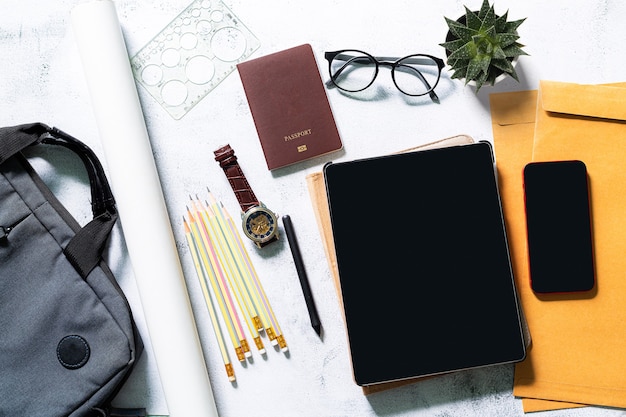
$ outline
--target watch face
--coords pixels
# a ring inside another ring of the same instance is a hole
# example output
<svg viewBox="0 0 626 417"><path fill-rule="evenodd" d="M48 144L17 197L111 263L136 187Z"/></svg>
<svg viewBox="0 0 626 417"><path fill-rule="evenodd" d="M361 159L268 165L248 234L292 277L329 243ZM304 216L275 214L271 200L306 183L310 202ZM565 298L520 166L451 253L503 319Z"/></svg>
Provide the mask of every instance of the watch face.
<svg viewBox="0 0 626 417"><path fill-rule="evenodd" d="M273 238L276 233L277 227L277 220L275 214L266 208L264 207L253 207L243 214L242 225L245 235L256 242L263 243Z"/></svg>

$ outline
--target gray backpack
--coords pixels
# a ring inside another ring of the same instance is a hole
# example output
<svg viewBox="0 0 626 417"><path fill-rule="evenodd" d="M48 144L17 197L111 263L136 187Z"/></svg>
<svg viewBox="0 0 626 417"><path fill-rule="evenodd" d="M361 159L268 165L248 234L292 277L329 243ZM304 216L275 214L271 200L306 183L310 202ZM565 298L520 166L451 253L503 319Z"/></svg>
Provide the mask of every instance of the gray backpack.
<svg viewBox="0 0 626 417"><path fill-rule="evenodd" d="M141 415L142 409L133 414L111 409L110 402L128 376L143 348L127 301L110 270L100 256L117 217L115 203L102 167L95 154L83 143L57 129L39 123L0 128L0 417L31 417ZM50 191L21 152L24 148L38 144L51 144L63 146L75 152L85 165L90 181L93 219L82 228L79 224Z"/></svg>

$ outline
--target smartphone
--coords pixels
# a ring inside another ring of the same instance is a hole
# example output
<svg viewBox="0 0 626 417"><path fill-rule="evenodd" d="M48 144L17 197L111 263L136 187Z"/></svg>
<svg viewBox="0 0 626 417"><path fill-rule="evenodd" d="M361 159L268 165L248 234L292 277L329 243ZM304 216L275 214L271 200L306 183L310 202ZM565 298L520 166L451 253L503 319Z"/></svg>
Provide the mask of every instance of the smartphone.
<svg viewBox="0 0 626 417"><path fill-rule="evenodd" d="M592 240L592 227L587 168L584 163L578 160L569 161L535 162L526 165L523 172L530 277L532 290L538 293L562 293L586 291L591 290L595 284L594 260Z"/></svg>

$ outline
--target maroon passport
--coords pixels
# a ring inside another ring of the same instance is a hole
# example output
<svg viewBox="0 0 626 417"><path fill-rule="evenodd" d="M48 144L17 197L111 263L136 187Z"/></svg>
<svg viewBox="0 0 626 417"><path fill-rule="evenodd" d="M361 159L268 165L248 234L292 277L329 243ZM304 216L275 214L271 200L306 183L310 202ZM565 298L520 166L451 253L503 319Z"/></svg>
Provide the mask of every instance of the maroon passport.
<svg viewBox="0 0 626 417"><path fill-rule="evenodd" d="M328 100L315 57L310 44L306 44L243 62L237 66L269 171L342 149L342 144Z"/></svg>

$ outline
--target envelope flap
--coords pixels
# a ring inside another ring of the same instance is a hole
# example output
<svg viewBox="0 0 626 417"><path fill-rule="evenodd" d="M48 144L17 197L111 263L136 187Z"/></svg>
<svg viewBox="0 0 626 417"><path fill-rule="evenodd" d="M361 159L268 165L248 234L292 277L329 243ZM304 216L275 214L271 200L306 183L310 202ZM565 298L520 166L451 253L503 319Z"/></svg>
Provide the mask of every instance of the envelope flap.
<svg viewBox="0 0 626 417"><path fill-rule="evenodd" d="M521 124L534 123L536 115L537 90L530 90L528 91L511 92L497 93L493 93L489 95L491 110L492 122L501 126L505 126Z"/></svg>
<svg viewBox="0 0 626 417"><path fill-rule="evenodd" d="M580 116L619 120L626 120L626 89L623 84L603 85L588 85L551 81L540 81L542 109L549 112L560 113Z"/></svg>

